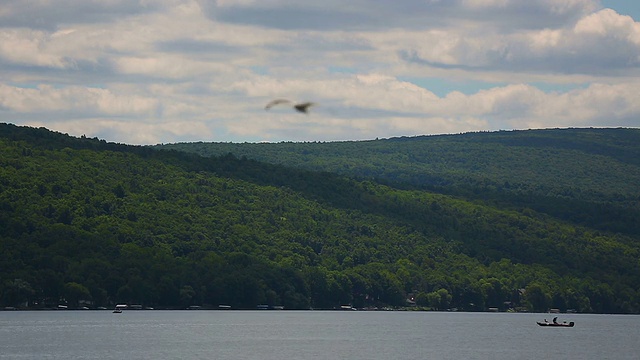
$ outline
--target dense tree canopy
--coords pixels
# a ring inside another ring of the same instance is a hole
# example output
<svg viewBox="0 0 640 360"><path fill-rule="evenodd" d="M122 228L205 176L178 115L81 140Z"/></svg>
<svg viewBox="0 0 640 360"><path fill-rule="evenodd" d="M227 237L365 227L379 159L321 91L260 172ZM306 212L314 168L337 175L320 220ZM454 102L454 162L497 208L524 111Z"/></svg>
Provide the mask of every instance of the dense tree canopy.
<svg viewBox="0 0 640 360"><path fill-rule="evenodd" d="M341 172L329 167L297 169L298 163L270 164L227 153L208 157L179 152L109 143L97 139L75 138L46 130L0 124L0 304L13 307L108 306L122 302L164 308L182 308L190 306L252 308L262 304L292 309L333 308L348 304L358 307L414 306L441 310L455 308L472 311L515 308L540 311L552 308L590 312L640 313L640 276L637 226L637 189L625 182L638 179L638 160L626 157L638 149L638 132L625 133L627 141L599 140L610 148L585 147L577 160L592 162L593 170L575 183L575 194L564 194L569 180L538 181L540 164L516 165L517 156L507 164L498 165L510 180L497 187L499 175L476 175L443 164L441 172L431 169L424 179L438 179L438 185L417 182L421 172L399 170L407 162L389 160L385 155L420 157L408 144L418 138L342 144L354 149L380 143L378 162L373 155L363 155L364 160L327 155L324 149L331 144L284 144L304 148L318 160L349 168L343 161L369 164L378 175L369 177L360 172ZM489 154L505 145L490 133L445 137L454 143L470 137ZM562 133L527 132L541 150L551 151ZM624 172L624 178L613 181L599 173L600 156L616 156L620 162L611 166L611 173ZM588 207L583 213L603 215L609 224L573 218ZM568 131L569 150L580 149L580 137ZM510 165L515 173L528 166L533 175L519 179L507 170ZM557 205L569 202L568 213L558 215ZM452 156L445 150L456 146L442 142L441 157ZM607 212L617 208L621 218Z"/></svg>
<svg viewBox="0 0 640 360"><path fill-rule="evenodd" d="M326 171L366 179L371 179L398 187L419 189L488 202L499 207L528 208L564 220L602 230L640 235L640 188L637 184L640 177L640 129L555 129L394 138L383 140L316 143L195 143L167 144L158 147L191 152L206 156L218 156L230 153L261 161L317 171Z"/></svg>

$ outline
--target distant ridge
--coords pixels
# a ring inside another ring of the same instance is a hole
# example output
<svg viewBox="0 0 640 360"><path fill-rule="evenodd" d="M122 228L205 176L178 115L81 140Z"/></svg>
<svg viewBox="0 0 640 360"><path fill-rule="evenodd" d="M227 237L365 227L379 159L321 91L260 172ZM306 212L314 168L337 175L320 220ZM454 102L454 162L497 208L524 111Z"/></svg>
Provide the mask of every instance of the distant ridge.
<svg viewBox="0 0 640 360"><path fill-rule="evenodd" d="M506 311L568 311L604 313L640 313L640 241L637 178L638 166L632 157L638 150L637 131L629 129L583 129L471 134L334 143L226 144L219 156L203 156L166 147L132 146L0 123L0 307L37 309L46 308L107 308L126 303L159 309L218 308L221 303L235 309L255 309L259 305L290 309L337 309L346 304L363 309L387 308L425 310ZM193 143L199 151L209 151L218 144ZM273 163L251 159L255 155L272 159Z"/></svg>
<svg viewBox="0 0 640 360"><path fill-rule="evenodd" d="M211 156L229 154L265 162L318 171L326 171L362 179L373 179L396 187L421 189L469 198L497 202L502 206L519 208L528 207L561 218L600 228L640 234L640 226L627 226L640 216L637 204L640 192L640 130L625 128L572 128L564 129L482 132L448 135L404 137L370 141L282 143L191 143L169 144L160 147Z"/></svg>

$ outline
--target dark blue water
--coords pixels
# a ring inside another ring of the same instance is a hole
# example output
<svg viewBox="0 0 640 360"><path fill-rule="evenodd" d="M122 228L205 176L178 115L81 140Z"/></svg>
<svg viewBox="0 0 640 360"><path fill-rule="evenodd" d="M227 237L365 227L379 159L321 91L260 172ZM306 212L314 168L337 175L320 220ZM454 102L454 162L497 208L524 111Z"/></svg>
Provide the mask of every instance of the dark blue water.
<svg viewBox="0 0 640 360"><path fill-rule="evenodd" d="M109 311L68 311L8 312L0 312L0 359L260 359L264 360L323 359L530 359L640 359L640 317L627 315L560 315L560 321L575 321L575 328L544 328L536 325L536 320L551 319L549 314L397 312L255 311L125 311L121 314L113 314Z"/></svg>

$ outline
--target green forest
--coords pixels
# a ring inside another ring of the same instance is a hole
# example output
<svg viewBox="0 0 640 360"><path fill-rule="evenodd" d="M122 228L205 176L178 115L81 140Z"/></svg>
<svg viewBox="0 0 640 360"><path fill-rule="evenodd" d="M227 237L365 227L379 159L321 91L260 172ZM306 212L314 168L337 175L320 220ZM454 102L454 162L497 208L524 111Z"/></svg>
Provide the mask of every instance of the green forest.
<svg viewBox="0 0 640 360"><path fill-rule="evenodd" d="M192 307L254 309L259 305L292 309L334 309L346 305L361 309L399 309L488 311L543 311L552 310L598 313L640 313L640 131L632 129L569 129L480 133L347 142L254 144L190 143L149 147L110 143L96 138L74 137L44 129L0 123L0 305L11 308L112 307L118 303L139 304L145 307L176 309Z"/></svg>
<svg viewBox="0 0 640 360"><path fill-rule="evenodd" d="M603 230L640 236L640 214L638 204L640 196L640 129L558 129L469 133L452 135L409 137L353 142L295 143L188 143L159 145L160 148L192 152L204 156L221 156L231 153L239 157L304 169L336 173L359 179L369 179L398 188L423 190L480 201L500 207L527 208L575 223Z"/></svg>

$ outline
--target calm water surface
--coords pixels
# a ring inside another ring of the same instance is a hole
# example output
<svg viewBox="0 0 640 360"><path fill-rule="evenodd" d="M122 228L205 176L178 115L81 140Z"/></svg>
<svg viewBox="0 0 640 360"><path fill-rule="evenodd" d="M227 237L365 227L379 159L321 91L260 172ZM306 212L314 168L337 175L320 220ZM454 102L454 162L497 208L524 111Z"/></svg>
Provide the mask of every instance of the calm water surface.
<svg viewBox="0 0 640 360"><path fill-rule="evenodd" d="M0 359L259 359L263 360L324 359L538 359L640 359L640 317L628 315L560 315L560 321L575 321L575 328L544 328L536 325L535 321L553 317L548 314L401 312L260 311L125 311L121 314L113 314L109 311L8 311L0 312Z"/></svg>

